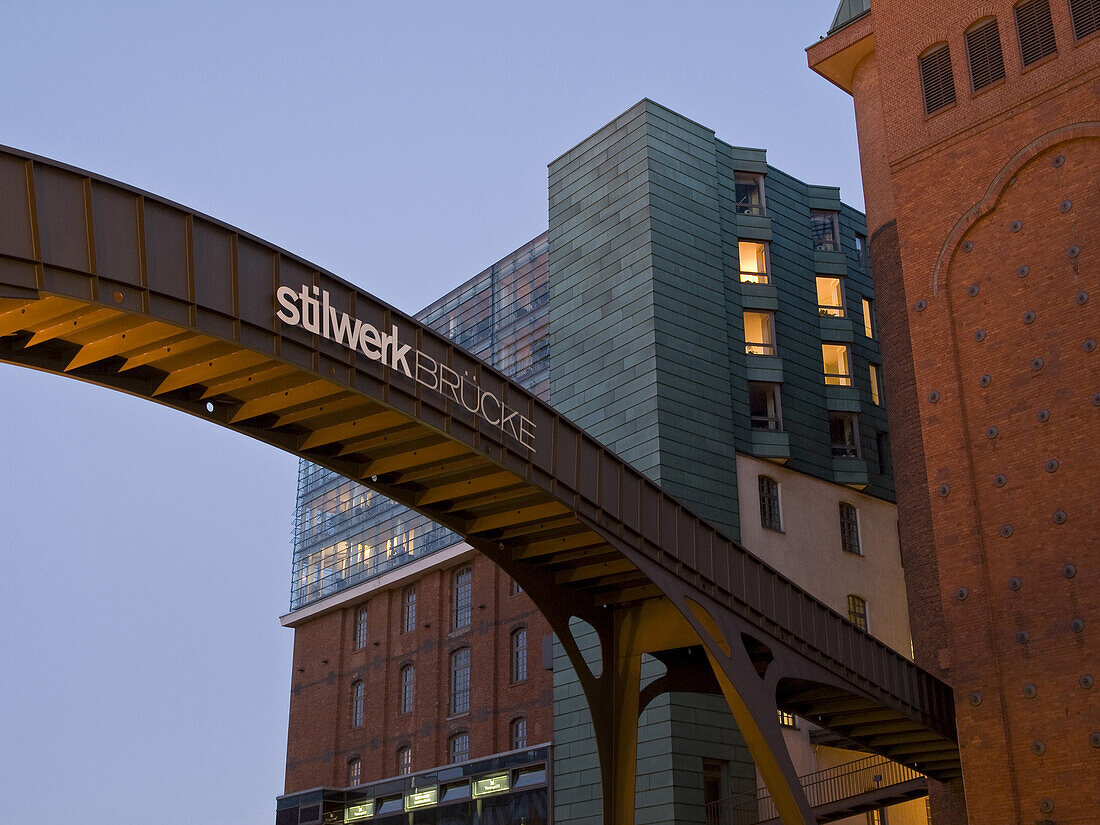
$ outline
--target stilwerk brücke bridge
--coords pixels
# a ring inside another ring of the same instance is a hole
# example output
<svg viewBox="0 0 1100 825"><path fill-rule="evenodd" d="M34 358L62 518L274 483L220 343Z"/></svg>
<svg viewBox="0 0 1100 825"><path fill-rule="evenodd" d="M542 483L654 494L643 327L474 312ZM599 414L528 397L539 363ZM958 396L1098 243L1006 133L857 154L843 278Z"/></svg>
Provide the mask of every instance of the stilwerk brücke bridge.
<svg viewBox="0 0 1100 825"><path fill-rule="evenodd" d="M639 691L641 654L651 653L673 664L664 686L689 684L723 693L784 822L807 825L815 820L784 746L775 709L787 710L937 780L960 776L952 693L947 686L865 633L708 525L562 416L447 339L356 287L268 243L145 192L18 151L0 148L0 360L109 387L202 417L293 453L368 486L446 525L512 575L545 614L576 668L591 710L600 761L605 823L633 821L638 713L654 690ZM599 660L589 667L568 627L573 616L591 625L599 635ZM677 655L676 650L702 647L704 657Z"/></svg>

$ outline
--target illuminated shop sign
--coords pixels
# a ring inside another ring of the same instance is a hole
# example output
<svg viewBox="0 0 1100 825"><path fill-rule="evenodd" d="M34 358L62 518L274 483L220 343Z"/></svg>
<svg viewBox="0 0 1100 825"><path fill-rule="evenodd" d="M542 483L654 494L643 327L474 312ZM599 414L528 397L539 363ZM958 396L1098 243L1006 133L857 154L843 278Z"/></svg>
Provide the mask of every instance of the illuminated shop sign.
<svg viewBox="0 0 1100 825"><path fill-rule="evenodd" d="M462 375L406 343L401 343L399 329L395 323L386 331L338 310L330 304L329 291L303 285L299 291L283 286L278 288L276 295L280 309L275 313L278 320L336 342L374 361L378 361L447 399L453 401L534 452L536 424L517 411L509 408L493 393L482 389L468 373Z"/></svg>
<svg viewBox="0 0 1100 825"><path fill-rule="evenodd" d="M404 801L404 806L406 811L435 804L438 800L438 786L413 791L405 794Z"/></svg>
<svg viewBox="0 0 1100 825"><path fill-rule="evenodd" d="M344 823L354 822L370 818L374 815L374 801L370 800L359 804L348 806L344 812Z"/></svg>
<svg viewBox="0 0 1100 825"><path fill-rule="evenodd" d="M476 797L484 796L508 791L510 787L509 776L506 772L502 774L475 779L473 786L473 796Z"/></svg>

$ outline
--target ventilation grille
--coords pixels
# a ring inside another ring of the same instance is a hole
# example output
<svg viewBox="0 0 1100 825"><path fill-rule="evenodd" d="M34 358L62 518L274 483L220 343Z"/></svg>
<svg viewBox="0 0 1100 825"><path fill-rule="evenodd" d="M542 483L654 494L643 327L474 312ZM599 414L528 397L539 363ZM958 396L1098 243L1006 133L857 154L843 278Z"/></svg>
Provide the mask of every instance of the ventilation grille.
<svg viewBox="0 0 1100 825"><path fill-rule="evenodd" d="M1080 40L1100 29L1100 0L1070 0L1070 7L1073 24L1075 39Z"/></svg>
<svg viewBox="0 0 1100 825"><path fill-rule="evenodd" d="M966 34L966 42L973 91L977 91L1005 77L1005 71L997 21L991 20Z"/></svg>
<svg viewBox="0 0 1100 825"><path fill-rule="evenodd" d="M1033 0L1015 8L1015 14L1023 65L1027 66L1056 51L1055 37L1049 2L1049 0Z"/></svg>
<svg viewBox="0 0 1100 825"><path fill-rule="evenodd" d="M929 114L956 102L956 96L952 72L949 47L945 45L920 58L920 70L925 106L925 113Z"/></svg>

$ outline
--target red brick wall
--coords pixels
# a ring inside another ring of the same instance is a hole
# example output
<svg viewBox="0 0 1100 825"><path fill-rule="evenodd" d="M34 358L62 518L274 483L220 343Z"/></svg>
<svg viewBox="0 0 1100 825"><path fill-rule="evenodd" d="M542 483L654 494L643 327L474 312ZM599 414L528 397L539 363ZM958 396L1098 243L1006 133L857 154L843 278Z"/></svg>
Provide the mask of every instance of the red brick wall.
<svg viewBox="0 0 1100 825"><path fill-rule="evenodd" d="M1100 359L1090 342L1100 339L1100 129L1082 124L1100 121L1100 34L1074 44L1066 1L1050 0L1059 53L1025 69L1021 66L1010 2L921 3L873 0L876 81L853 84L863 147L864 121L879 117L886 164L872 152L863 171L872 191L883 192L882 175L889 175L901 264L900 288L895 266L878 269L887 252L872 242L886 372L910 401L889 398L898 477L899 509L917 659L955 687L968 816L971 823L1100 821L1100 751L1089 739L1100 731L1100 687L1084 687L1100 675L1100 535L1095 498L1100 460ZM973 21L990 14L998 17L1007 78L975 95L970 92L963 32ZM925 117L916 56L944 39L950 44L958 100L952 107ZM959 821L937 792L934 822ZM868 225L880 226L879 202L868 197ZM1068 563L1077 571L1070 579L1062 572Z"/></svg>
<svg viewBox="0 0 1100 825"><path fill-rule="evenodd" d="M469 563L473 565L472 620L468 628L451 631L452 574L461 564L430 571L417 579L417 627L412 633L402 633L402 586L370 595L296 626L295 635L285 793L291 793L318 786L346 786L348 759L357 756L362 760L362 781L371 781L397 775L397 748L411 745L414 772L448 763L447 741L452 732L469 731L471 760L511 749L510 722L519 714L527 717L529 745L552 739L552 673L543 668L542 646L550 628L525 594L512 595L510 578L485 558L477 555ZM454 717L449 716L450 652L465 645L471 648L471 712ZM511 681L511 631L526 625L528 646L528 679L515 685ZM414 712L399 714L400 668L408 662L415 666ZM351 728L351 684L358 679L364 680L366 697L364 725ZM358 606L368 604L369 630L365 649L354 649L354 618Z"/></svg>

